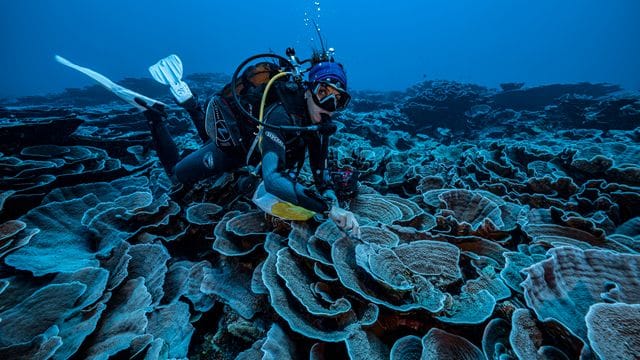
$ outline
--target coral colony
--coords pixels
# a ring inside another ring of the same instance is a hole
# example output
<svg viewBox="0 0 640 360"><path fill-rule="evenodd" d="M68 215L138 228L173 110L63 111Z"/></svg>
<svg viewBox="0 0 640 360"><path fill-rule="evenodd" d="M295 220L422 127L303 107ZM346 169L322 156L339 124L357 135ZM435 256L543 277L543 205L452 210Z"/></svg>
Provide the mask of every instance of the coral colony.
<svg viewBox="0 0 640 360"><path fill-rule="evenodd" d="M537 359L542 358L633 359L640 350L640 99L605 84L551 85L531 88L505 83L500 90L446 81L427 81L400 93L355 92L352 107L339 116L340 128L333 140L335 162L360 172L358 194L346 204L362 224L362 239L349 238L331 222L319 217L306 222L284 221L263 214L250 200L257 178L240 170L187 188L174 188L157 162L143 117L98 87L70 90L54 96L21 98L0 108L0 353L4 359L105 359L109 357L220 359ZM171 130L185 148L198 148L187 115L175 105L169 109ZM228 78L202 74L187 79L198 95L221 88ZM164 88L149 81L129 79L122 84L170 104ZM312 178L304 169L301 182Z"/></svg>

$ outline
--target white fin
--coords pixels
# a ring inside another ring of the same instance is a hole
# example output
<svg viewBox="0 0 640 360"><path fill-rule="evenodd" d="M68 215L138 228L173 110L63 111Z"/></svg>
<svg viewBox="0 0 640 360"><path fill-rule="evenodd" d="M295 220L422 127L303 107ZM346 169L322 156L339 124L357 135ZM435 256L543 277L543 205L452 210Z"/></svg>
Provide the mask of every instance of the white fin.
<svg viewBox="0 0 640 360"><path fill-rule="evenodd" d="M149 71L154 79L158 82L165 85L171 85L179 83L182 80L183 70L182 62L178 56L174 54L172 54L160 60L155 64L149 67Z"/></svg>
<svg viewBox="0 0 640 360"><path fill-rule="evenodd" d="M183 73L183 67L182 62L178 56L174 54L172 54L160 60L156 64L149 66L149 71L153 78L158 82L165 85L169 85L171 92L178 102L179 103L183 103L192 97L193 95L188 86L182 79Z"/></svg>
<svg viewBox="0 0 640 360"><path fill-rule="evenodd" d="M66 66L85 74L93 79L108 90L112 92L117 96L139 109L144 111L146 108L135 101L135 98L138 98L146 103L150 107L157 103L166 106L164 103L135 92L115 83L103 75L91 69L77 65L58 55L55 56L56 61Z"/></svg>

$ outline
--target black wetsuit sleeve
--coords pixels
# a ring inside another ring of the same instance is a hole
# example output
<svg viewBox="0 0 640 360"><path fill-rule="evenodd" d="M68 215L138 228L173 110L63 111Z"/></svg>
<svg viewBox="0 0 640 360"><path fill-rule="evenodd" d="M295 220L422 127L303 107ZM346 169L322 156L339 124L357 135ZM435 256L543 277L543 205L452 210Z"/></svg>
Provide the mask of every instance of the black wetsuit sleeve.
<svg viewBox="0 0 640 360"><path fill-rule="evenodd" d="M322 147L320 137L316 135L307 137L306 141L308 145L310 167L313 175L316 188L321 194L329 190L333 190L333 186L329 174L327 167L328 166L327 161L328 155Z"/></svg>
<svg viewBox="0 0 640 360"><path fill-rule="evenodd" d="M314 182L317 190L329 207L333 204L337 204L338 200L335 194L332 181L329 175L328 164L327 160L329 154L323 147L319 136L315 135L307 138L307 142L309 151L309 155L310 167L314 178Z"/></svg>
<svg viewBox="0 0 640 360"><path fill-rule="evenodd" d="M264 129L259 145L262 156L262 171L263 179L266 191L274 195L283 200L310 210L317 212L323 212L328 210L328 206L317 193L303 186L292 179L286 172L286 155L285 138L282 133L269 129ZM281 116L288 116L282 111L275 111L269 115L269 119L275 119L269 123L281 122Z"/></svg>
<svg viewBox="0 0 640 360"><path fill-rule="evenodd" d="M199 136L203 142L209 141L209 137L206 131L206 127L205 123L206 115L204 108L200 105L196 95L194 93L194 96L186 101L182 104L180 104L189 114Z"/></svg>

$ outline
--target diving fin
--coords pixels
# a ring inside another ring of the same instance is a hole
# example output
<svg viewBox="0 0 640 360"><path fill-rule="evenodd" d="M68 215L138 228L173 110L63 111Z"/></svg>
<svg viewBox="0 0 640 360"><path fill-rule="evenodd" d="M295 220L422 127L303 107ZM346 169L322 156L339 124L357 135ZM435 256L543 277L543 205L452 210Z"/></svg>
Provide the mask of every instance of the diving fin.
<svg viewBox="0 0 640 360"><path fill-rule="evenodd" d="M56 54L55 58L57 62L83 73L96 81L108 90L114 93L115 95L139 109L144 111L152 107L156 104L166 106L165 104L157 100L142 95L115 83L103 75L92 70L75 64Z"/></svg>
<svg viewBox="0 0 640 360"><path fill-rule="evenodd" d="M176 55L172 54L160 60L156 64L149 66L149 71L154 79L158 82L165 85L169 85L171 92L178 102L179 104L183 104L188 100L193 97L193 95L188 86L183 80L182 82L183 68L180 58Z"/></svg>

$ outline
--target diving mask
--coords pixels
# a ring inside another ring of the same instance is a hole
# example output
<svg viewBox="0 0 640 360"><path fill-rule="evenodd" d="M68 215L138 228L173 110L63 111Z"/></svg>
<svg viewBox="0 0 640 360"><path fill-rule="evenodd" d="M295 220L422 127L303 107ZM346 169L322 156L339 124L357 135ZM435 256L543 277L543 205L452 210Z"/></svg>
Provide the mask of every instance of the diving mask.
<svg viewBox="0 0 640 360"><path fill-rule="evenodd" d="M334 84L328 81L320 81L315 84L312 89L313 101L322 109L330 112L334 112L344 110L350 101L351 97L346 91L342 90L339 83Z"/></svg>

